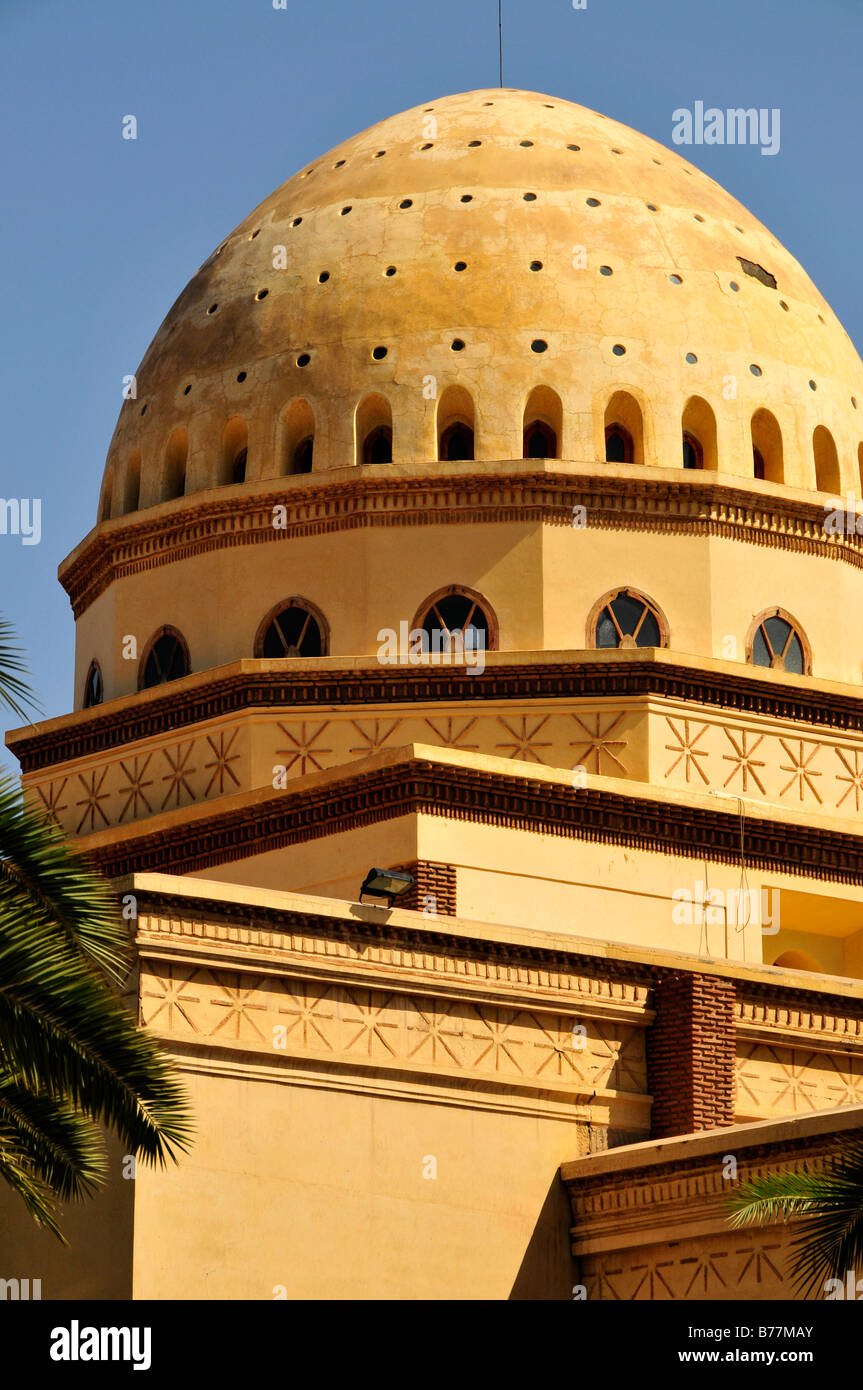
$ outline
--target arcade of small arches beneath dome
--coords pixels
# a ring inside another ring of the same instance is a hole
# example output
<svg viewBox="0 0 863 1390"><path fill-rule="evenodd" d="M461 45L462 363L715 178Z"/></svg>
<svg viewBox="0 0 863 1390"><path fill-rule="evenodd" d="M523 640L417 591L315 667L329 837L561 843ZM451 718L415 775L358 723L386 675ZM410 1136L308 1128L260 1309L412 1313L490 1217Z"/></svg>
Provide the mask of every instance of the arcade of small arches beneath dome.
<svg viewBox="0 0 863 1390"><path fill-rule="evenodd" d="M421 633L424 653L501 650L502 644L498 616L486 596L471 588L454 584L442 588L425 599L414 616L409 631ZM604 593L589 610L585 633L587 649L670 647L671 629L663 610L651 597L628 585ZM272 607L260 622L251 645L253 657L272 660L330 656L330 627L323 610L304 596L293 596ZM812 675L812 649L800 623L783 608L773 607L753 617L744 639L745 661L750 664L798 675ZM138 667L138 689L149 689L193 673L189 644L178 629L166 623L154 632L146 644ZM100 663L94 658L87 669L81 706L88 709L104 702L104 685Z"/></svg>
<svg viewBox="0 0 863 1390"><path fill-rule="evenodd" d="M278 417L275 446L276 472L272 473L250 468L248 421L238 413L229 417L208 455L208 475L188 489L189 432L185 426L176 426L170 433L160 456L149 464L158 471L156 495L149 506L210 488L243 484L248 479L322 472L332 461L318 459L316 411L306 396L292 399ZM608 395L602 415L596 422L595 456L608 463L639 466L650 463L707 471L722 471L715 412L704 396L688 396L680 412L680 452L676 459L659 458L651 447L647 403L640 393L619 388ZM439 393L435 408L436 462L471 461L482 456L482 423L472 394L461 384L449 384ZM353 413L353 465L421 462L400 455L398 427L390 401L382 391L372 391L360 398ZM529 392L522 408L522 458L544 460L567 457L562 397L550 386L537 385ZM788 481L782 429L775 415L764 406L752 411L748 424L751 478L781 484ZM851 476L863 488L863 440L858 446L854 469L843 468L833 432L820 423L812 431L807 483L818 491L838 495ZM131 450L123 463L106 469L99 507L99 522L133 513L148 504L142 495L143 459L140 447Z"/></svg>

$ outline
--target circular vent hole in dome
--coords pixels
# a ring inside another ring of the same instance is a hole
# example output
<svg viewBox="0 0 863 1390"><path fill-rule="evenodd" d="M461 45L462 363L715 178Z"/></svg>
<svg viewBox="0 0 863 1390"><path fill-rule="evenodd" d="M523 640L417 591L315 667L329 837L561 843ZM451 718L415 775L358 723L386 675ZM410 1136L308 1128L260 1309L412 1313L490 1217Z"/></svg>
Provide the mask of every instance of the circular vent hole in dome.
<svg viewBox="0 0 863 1390"><path fill-rule="evenodd" d="M779 300L780 306L784 311L789 312L789 305L783 300Z"/></svg>
<svg viewBox="0 0 863 1390"><path fill-rule="evenodd" d="M396 272L396 266L388 266L384 273L385 276L390 277L395 276Z"/></svg>
<svg viewBox="0 0 863 1390"><path fill-rule="evenodd" d="M472 148L480 146L482 142L479 140L473 140L468 142L468 146Z"/></svg>
<svg viewBox="0 0 863 1390"><path fill-rule="evenodd" d="M318 283L324 284L329 280L330 276L330 272L325 270L321 271L318 277Z"/></svg>
<svg viewBox="0 0 863 1390"><path fill-rule="evenodd" d="M400 202L399 207L402 209L406 209L410 208L413 204L412 199L405 199Z"/></svg>
<svg viewBox="0 0 863 1390"><path fill-rule="evenodd" d="M536 339L531 342L531 350L536 353L542 353L546 351L548 346L547 341L540 339Z"/></svg>
<svg viewBox="0 0 863 1390"><path fill-rule="evenodd" d="M349 205L342 207L340 215L344 216L350 213L352 209L352 205Z"/></svg>
<svg viewBox="0 0 863 1390"><path fill-rule="evenodd" d="M623 345L619 344L615 344L612 349L614 355L620 356L625 355L626 349Z"/></svg>
<svg viewBox="0 0 863 1390"><path fill-rule="evenodd" d="M263 288L256 293L255 297L256 301L262 301L268 296L269 292L268 288Z"/></svg>
<svg viewBox="0 0 863 1390"><path fill-rule="evenodd" d="M576 152L580 151L581 147L576 144L567 144L566 148L571 151Z"/></svg>
<svg viewBox="0 0 863 1390"><path fill-rule="evenodd" d="M335 169L342 167L347 162L343 159L339 159L332 167Z"/></svg>
<svg viewBox="0 0 863 1390"><path fill-rule="evenodd" d="M824 324L826 322L821 314L818 314L818 318L820 323Z"/></svg>
<svg viewBox="0 0 863 1390"><path fill-rule="evenodd" d="M140 414L141 416L145 415L147 410L147 405L145 404L141 407Z"/></svg>
<svg viewBox="0 0 863 1390"><path fill-rule="evenodd" d="M816 391L817 389L817 385L815 381L810 379L808 384L811 390Z"/></svg>
<svg viewBox="0 0 863 1390"><path fill-rule="evenodd" d="M688 364L693 365L697 363L697 355L691 352L686 352L685 359Z"/></svg>
<svg viewBox="0 0 863 1390"><path fill-rule="evenodd" d="M622 155L623 152L620 149L616 148L612 148L611 152L616 155Z"/></svg>
<svg viewBox="0 0 863 1390"><path fill-rule="evenodd" d="M540 260L535 260L530 263L530 270L535 272L539 271L543 268L543 264Z"/></svg>
<svg viewBox="0 0 863 1390"><path fill-rule="evenodd" d="M247 377L246 371L242 371L238 373L236 378L237 382L241 383L245 381Z"/></svg>
<svg viewBox="0 0 863 1390"><path fill-rule="evenodd" d="M600 274L604 276L610 276L614 273L611 267L606 265L600 266Z"/></svg>
<svg viewBox="0 0 863 1390"><path fill-rule="evenodd" d="M852 396L851 399L851 403L853 408L857 409L857 405L858 405L856 398Z"/></svg>
<svg viewBox="0 0 863 1390"><path fill-rule="evenodd" d="M255 239L259 234L261 228L256 228L250 235L249 240Z"/></svg>
<svg viewBox="0 0 863 1390"><path fill-rule="evenodd" d="M702 215L698 214L694 214L694 220L696 220L703 223L705 219Z"/></svg>
<svg viewBox="0 0 863 1390"><path fill-rule="evenodd" d="M464 349L465 345L464 341L456 337L451 344L451 350L456 351L461 351Z"/></svg>
<svg viewBox="0 0 863 1390"><path fill-rule="evenodd" d="M670 274L669 277L669 281L673 284L678 285L682 284L682 277L677 274Z"/></svg>
<svg viewBox="0 0 863 1390"><path fill-rule="evenodd" d="M530 140L523 140L519 142L521 147L533 147L534 142Z"/></svg>
<svg viewBox="0 0 863 1390"><path fill-rule="evenodd" d="M740 233L742 234L744 233L744 229L738 225L735 224L735 230Z"/></svg>
<svg viewBox="0 0 863 1390"><path fill-rule="evenodd" d="M646 206L649 210L653 212L658 212L658 206L649 202Z"/></svg>
<svg viewBox="0 0 863 1390"><path fill-rule="evenodd" d="M380 150L375 153L375 158L380 158L386 155L386 150Z"/></svg>
<svg viewBox="0 0 863 1390"><path fill-rule="evenodd" d="M537 197L536 193L528 192L523 195L523 201L535 201Z"/></svg>
<svg viewBox="0 0 863 1390"><path fill-rule="evenodd" d="M192 388L191 382L185 386L183 393L184 395L188 395Z"/></svg>
<svg viewBox="0 0 863 1390"><path fill-rule="evenodd" d="M300 225L303 220L302 216L299 216L292 219L291 224L290 224L292 228Z"/></svg>
<svg viewBox="0 0 863 1390"><path fill-rule="evenodd" d="M596 207L601 205L599 200L595 198L588 198L586 201L587 205L592 207Z"/></svg>
<svg viewBox="0 0 863 1390"><path fill-rule="evenodd" d="M309 353L301 353L296 360L296 365L299 367L304 367L308 365L311 359Z"/></svg>
<svg viewBox="0 0 863 1390"><path fill-rule="evenodd" d="M758 377L762 376L762 370L760 366L754 363L750 365L749 370L754 376Z"/></svg>
<svg viewBox="0 0 863 1390"><path fill-rule="evenodd" d="M739 283L732 281L730 284L730 289L734 292L739 292Z"/></svg>
<svg viewBox="0 0 863 1390"><path fill-rule="evenodd" d="M423 151L433 148L433 142L429 142L424 144L419 148Z"/></svg>
<svg viewBox="0 0 863 1390"><path fill-rule="evenodd" d="M460 200L463 203L468 203L473 200L473 195L467 194L462 194Z"/></svg>
<svg viewBox="0 0 863 1390"><path fill-rule="evenodd" d="M467 263L463 261L459 261L454 264L453 269L457 272L463 272L467 267Z"/></svg>
<svg viewBox="0 0 863 1390"><path fill-rule="evenodd" d="M386 346L378 345L372 351L372 356L374 360L382 360L387 356L388 350Z"/></svg>

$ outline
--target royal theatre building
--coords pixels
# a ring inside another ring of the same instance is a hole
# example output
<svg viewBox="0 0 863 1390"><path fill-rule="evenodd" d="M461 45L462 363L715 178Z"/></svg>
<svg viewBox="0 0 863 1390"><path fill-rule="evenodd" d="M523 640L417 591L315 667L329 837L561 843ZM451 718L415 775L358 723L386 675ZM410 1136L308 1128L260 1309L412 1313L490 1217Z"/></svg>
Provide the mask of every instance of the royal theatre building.
<svg viewBox="0 0 863 1390"><path fill-rule="evenodd" d="M539 1298L740 1300L793 1297L783 1225L731 1229L725 1204L734 1178L825 1159L863 1119L863 634L863 536L824 519L862 486L863 366L841 324L799 264L748 210L681 156L604 116L551 96L494 88L428 102L348 139L279 186L212 252L171 308L142 361L107 455L94 527L59 568L77 622L73 712L10 734L27 792L71 832L132 908L137 958L129 1002L178 1067L195 1111L196 1143L178 1165L127 1177L117 1148L107 1189L66 1216L67 1250L9 1209L8 1228L48 1298Z"/></svg>

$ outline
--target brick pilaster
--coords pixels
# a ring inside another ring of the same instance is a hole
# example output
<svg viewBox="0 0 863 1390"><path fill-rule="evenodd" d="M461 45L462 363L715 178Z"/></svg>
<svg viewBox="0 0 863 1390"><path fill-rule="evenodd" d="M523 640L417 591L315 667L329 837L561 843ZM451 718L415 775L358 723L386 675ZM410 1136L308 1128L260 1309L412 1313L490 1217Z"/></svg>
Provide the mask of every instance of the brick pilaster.
<svg viewBox="0 0 863 1390"><path fill-rule="evenodd" d="M416 911L427 911L429 915L457 915L456 894L456 872L452 865L433 861L417 860L389 867L409 872L414 876L415 884L409 891L396 900L395 906Z"/></svg>
<svg viewBox="0 0 863 1390"><path fill-rule="evenodd" d="M655 1019L647 1037L648 1088L653 1097L651 1136L661 1138L733 1124L734 1120L735 1078L734 1074L735 1046L734 1008L735 990L733 982L709 974L689 973L667 974L654 988Z"/></svg>

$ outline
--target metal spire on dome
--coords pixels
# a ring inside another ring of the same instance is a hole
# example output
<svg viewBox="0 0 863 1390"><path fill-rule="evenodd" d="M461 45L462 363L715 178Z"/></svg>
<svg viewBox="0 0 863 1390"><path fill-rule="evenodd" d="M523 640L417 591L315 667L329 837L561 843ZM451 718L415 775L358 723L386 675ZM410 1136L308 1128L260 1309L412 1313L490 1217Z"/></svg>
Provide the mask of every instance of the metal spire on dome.
<svg viewBox="0 0 863 1390"><path fill-rule="evenodd" d="M502 89L503 84L502 79L502 0L498 0L498 18L499 40L499 85Z"/></svg>

